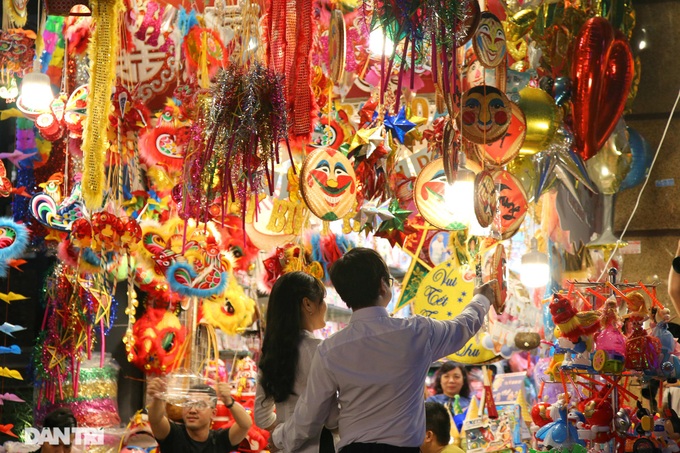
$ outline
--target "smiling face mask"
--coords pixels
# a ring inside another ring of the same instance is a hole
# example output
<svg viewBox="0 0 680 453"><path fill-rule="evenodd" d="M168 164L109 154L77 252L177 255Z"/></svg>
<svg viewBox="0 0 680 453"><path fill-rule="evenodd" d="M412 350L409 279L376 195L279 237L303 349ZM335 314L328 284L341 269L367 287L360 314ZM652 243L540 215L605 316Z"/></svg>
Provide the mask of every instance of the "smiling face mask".
<svg viewBox="0 0 680 453"><path fill-rule="evenodd" d="M463 96L462 121L462 135L469 141L479 144L488 144L500 139L504 136L509 126L512 115L510 102L505 94L497 88L490 86L477 86L465 92Z"/></svg>
<svg viewBox="0 0 680 453"><path fill-rule="evenodd" d="M320 148L308 155L302 167L300 180L303 197L311 212L321 219L329 221L337 220L347 215L352 209L356 200L356 176L352 165L345 155L340 152L330 148Z"/></svg>
<svg viewBox="0 0 680 453"><path fill-rule="evenodd" d="M493 14L489 12L483 12L480 19L479 24L473 38L473 46L479 60L483 66L490 68L495 68L505 61L506 52L507 50L505 33L499 19Z"/></svg>

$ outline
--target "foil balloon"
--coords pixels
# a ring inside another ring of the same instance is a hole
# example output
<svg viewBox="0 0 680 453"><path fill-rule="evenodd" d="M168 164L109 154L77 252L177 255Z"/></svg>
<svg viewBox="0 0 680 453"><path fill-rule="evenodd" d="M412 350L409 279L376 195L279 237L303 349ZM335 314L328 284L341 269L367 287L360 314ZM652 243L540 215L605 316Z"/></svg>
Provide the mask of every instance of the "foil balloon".
<svg viewBox="0 0 680 453"><path fill-rule="evenodd" d="M571 97L572 86L571 79L565 76L555 78L553 86L553 96L557 105L560 106L564 105Z"/></svg>
<svg viewBox="0 0 680 453"><path fill-rule="evenodd" d="M653 160L653 153L649 144L637 131L632 128L627 126L629 138L629 143L632 159L629 172L623 180L619 190L625 190L636 186L644 181Z"/></svg>
<svg viewBox="0 0 680 453"><path fill-rule="evenodd" d="M523 145L520 151L520 155L533 155L539 152L545 148L547 144L551 141L562 121L562 116L561 111L555 103L553 98L547 93L539 88L526 87L519 92L520 99L518 104L524 114L526 121L526 133Z"/></svg>
<svg viewBox="0 0 680 453"><path fill-rule="evenodd" d="M601 150L592 158L586 161L586 166L587 172L591 180L602 194L608 195L612 195L617 193L631 166L632 158L628 141L628 133L622 120L618 127L605 143Z"/></svg>
<svg viewBox="0 0 680 453"><path fill-rule="evenodd" d="M573 126L577 149L585 161L592 158L602 147L614 129L623 112L633 79L634 71L634 63L632 53L628 43L622 33L616 33L609 22L601 17L593 17L585 22L575 41L571 73L573 84L572 100L573 104Z"/></svg>
<svg viewBox="0 0 680 453"><path fill-rule="evenodd" d="M535 165L531 157L526 156L513 159L507 166L507 170L520 181L527 195L528 201L530 202L534 200L539 176Z"/></svg>

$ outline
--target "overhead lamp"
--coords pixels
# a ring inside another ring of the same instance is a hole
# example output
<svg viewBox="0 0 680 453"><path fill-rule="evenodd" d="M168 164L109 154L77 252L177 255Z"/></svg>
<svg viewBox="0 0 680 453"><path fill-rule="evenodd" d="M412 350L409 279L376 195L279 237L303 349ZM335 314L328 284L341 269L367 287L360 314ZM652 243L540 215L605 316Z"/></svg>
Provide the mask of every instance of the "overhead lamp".
<svg viewBox="0 0 680 453"><path fill-rule="evenodd" d="M49 76L48 75L35 71L25 75L22 81L20 95L17 101L17 106L20 111L29 118L34 120L42 113L49 112L51 104L54 98Z"/></svg>
<svg viewBox="0 0 680 453"><path fill-rule="evenodd" d="M383 55L388 58L391 57L394 51L394 43L390 38L385 36L383 29L379 27L372 31L369 36L369 51L372 56L382 57Z"/></svg>
<svg viewBox="0 0 680 453"><path fill-rule="evenodd" d="M544 253L538 251L538 245L535 237L531 239L529 252L523 255L521 259L520 279L523 285L528 288L539 288L547 285L550 277L550 269L548 256Z"/></svg>

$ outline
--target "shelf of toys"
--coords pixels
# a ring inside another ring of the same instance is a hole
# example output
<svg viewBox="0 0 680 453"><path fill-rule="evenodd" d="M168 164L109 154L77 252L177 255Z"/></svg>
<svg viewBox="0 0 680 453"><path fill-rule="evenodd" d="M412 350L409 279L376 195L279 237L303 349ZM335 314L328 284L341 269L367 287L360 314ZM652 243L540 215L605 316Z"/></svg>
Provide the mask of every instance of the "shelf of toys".
<svg viewBox="0 0 680 453"><path fill-rule="evenodd" d="M566 452L605 452L630 453L679 451L680 419L668 401L663 401L664 384L675 381L680 374L679 345L668 329L670 313L657 299L655 286L642 283L616 282L616 271L612 269L607 282L570 282L568 290L553 295L549 308L556 328L552 359L544 373L538 401L531 409L532 451L551 450ZM563 390L553 402L542 401L543 387L557 382ZM637 393L637 386L654 388L657 382L659 389L658 396L644 401Z"/></svg>

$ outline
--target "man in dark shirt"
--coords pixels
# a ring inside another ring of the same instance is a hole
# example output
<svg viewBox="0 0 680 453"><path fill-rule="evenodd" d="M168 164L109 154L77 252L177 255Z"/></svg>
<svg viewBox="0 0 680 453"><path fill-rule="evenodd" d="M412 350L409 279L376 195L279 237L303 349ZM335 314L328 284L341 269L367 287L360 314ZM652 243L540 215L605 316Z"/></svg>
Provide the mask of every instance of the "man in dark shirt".
<svg viewBox="0 0 680 453"><path fill-rule="evenodd" d="M245 437L252 423L252 419L242 406L233 399L230 394L230 386L226 383L218 383L216 390L206 386L194 386L189 392L189 396L182 409L183 425L172 422L167 417L165 411L165 402L161 397L166 391L166 381L162 378L155 378L149 382L147 387L149 423L163 453L227 453L233 451ZM210 430L212 421L216 414L216 403L218 397L230 410L234 419L234 423L229 429Z"/></svg>

